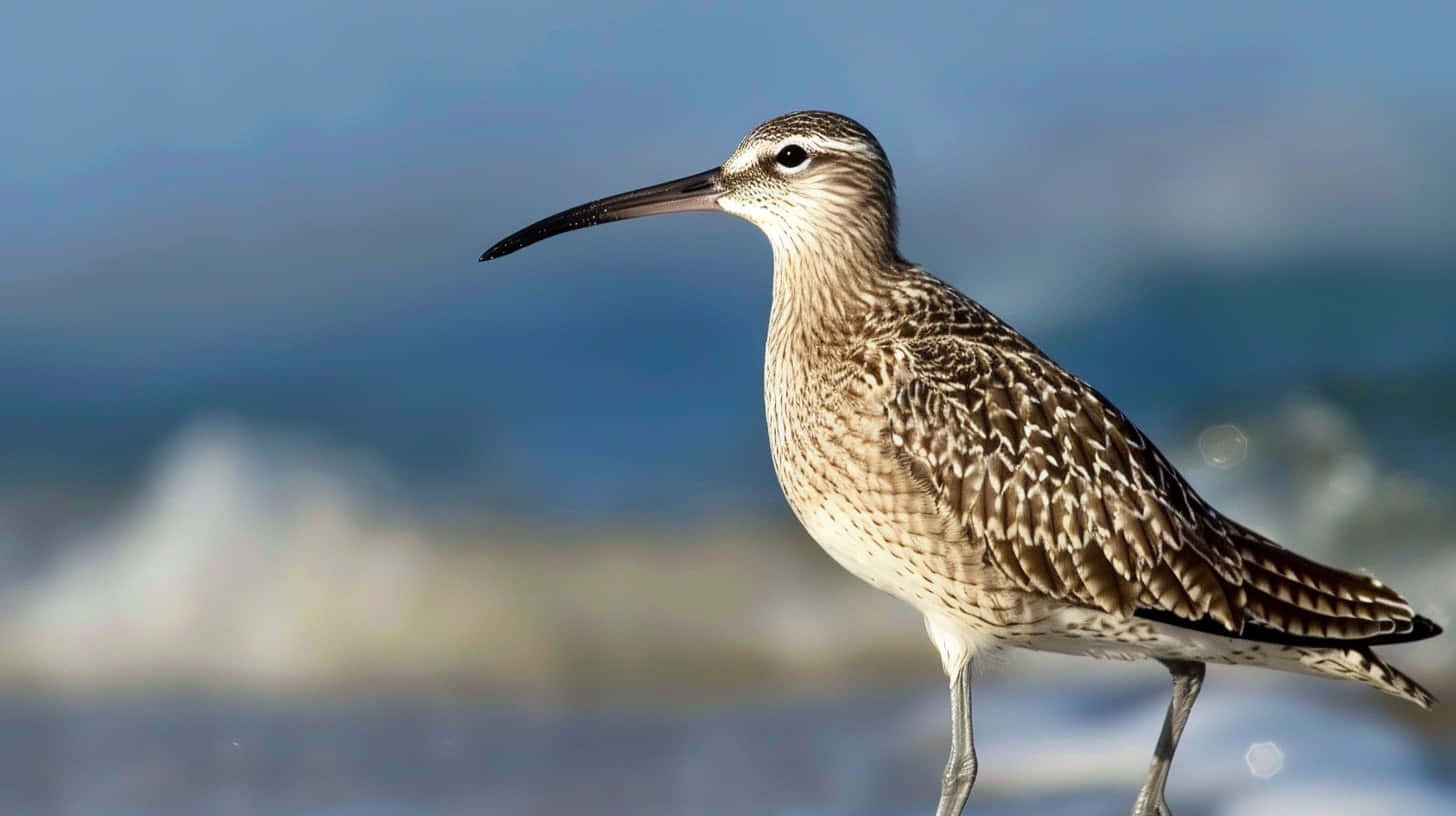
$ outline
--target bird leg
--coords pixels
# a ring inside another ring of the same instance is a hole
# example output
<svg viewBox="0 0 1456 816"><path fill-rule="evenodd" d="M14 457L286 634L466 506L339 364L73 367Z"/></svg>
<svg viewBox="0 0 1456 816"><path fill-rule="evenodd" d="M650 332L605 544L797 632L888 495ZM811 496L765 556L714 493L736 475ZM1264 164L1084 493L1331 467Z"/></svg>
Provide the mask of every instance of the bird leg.
<svg viewBox="0 0 1456 816"><path fill-rule="evenodd" d="M971 717L971 666L968 660L956 670L950 684L952 724L952 739L949 757L943 774L941 790L936 816L960 816L975 780L977 772L977 761L973 741Z"/></svg>
<svg viewBox="0 0 1456 816"><path fill-rule="evenodd" d="M1172 816L1166 801L1165 789L1173 755L1201 687L1206 667L1202 662L1177 660L1160 660L1172 674L1172 696L1146 781L1137 798L1132 812L1133 816Z"/></svg>

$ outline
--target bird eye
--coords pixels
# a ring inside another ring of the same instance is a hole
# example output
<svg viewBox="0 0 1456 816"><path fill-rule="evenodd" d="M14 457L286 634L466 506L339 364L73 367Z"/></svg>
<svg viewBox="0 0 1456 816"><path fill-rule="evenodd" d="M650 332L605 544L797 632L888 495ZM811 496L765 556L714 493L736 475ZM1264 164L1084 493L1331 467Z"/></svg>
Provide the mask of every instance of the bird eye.
<svg viewBox="0 0 1456 816"><path fill-rule="evenodd" d="M776 160L779 165L786 168L793 168L797 167L807 160L808 156L806 151L800 146L796 144L789 144L784 147L777 153Z"/></svg>

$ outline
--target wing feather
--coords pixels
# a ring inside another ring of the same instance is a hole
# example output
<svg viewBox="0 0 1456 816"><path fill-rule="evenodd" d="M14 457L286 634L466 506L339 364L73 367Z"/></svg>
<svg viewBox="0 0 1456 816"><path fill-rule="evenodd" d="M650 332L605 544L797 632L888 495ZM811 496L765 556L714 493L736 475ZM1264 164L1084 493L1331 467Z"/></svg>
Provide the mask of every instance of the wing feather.
<svg viewBox="0 0 1456 816"><path fill-rule="evenodd" d="M947 514L985 544L986 558L1014 585L1058 600L1125 615L1141 614L1238 636L1247 624L1267 635L1313 641L1396 637L1412 631L1414 614L1402 598L1373 579L1324 566L1295 555L1215 512L1192 489L1154 445L1104 397L1027 345L1000 347L953 335L909 339L896 352L896 386L885 407L888 445Z"/></svg>

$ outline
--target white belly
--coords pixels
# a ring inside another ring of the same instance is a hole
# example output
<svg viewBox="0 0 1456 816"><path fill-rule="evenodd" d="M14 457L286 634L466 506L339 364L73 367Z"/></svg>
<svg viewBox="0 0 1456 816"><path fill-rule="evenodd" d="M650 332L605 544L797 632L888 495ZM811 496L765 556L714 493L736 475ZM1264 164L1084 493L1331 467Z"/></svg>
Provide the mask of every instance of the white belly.
<svg viewBox="0 0 1456 816"><path fill-rule="evenodd" d="M918 595L923 595L922 581L916 578L903 558L895 554L896 549L889 542L901 534L857 513L856 509L847 507L841 502L830 499L792 502L799 520L816 543L838 563L861 580L914 604Z"/></svg>

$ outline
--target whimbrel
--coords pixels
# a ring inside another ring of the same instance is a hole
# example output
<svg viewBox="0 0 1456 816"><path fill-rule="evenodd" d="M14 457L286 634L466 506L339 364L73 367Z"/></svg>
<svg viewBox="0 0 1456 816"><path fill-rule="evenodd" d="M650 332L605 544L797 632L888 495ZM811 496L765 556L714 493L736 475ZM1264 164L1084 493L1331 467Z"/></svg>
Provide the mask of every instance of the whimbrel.
<svg viewBox="0 0 1456 816"><path fill-rule="evenodd" d="M1441 630L1380 581L1302 558L1215 510L1199 496L1152 442L1108 400L982 306L899 255L892 169L879 142L856 121L830 112L796 112L759 124L719 168L575 207L526 227L488 249L479 260L494 259L566 231L648 214L721 210L752 222L768 236L774 259L772 304L764 369L766 413L774 468L793 512L817 543L853 575L912 604L921 613L951 683L952 740L936 814L960 814L978 771L971 726L971 663L990 648L1012 646L1105 658L1160 660L1172 674L1172 697L1148 774L1133 807L1134 816L1169 816L1164 792L1172 757L1210 661L1347 678L1428 708L1435 698L1377 655L1371 646L1430 638Z"/></svg>

